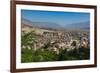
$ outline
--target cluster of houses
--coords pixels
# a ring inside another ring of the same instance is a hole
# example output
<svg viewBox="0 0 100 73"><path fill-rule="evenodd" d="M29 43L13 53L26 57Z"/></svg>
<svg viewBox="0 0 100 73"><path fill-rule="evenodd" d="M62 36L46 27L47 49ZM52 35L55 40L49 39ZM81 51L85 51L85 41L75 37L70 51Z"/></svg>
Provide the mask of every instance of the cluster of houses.
<svg viewBox="0 0 100 73"><path fill-rule="evenodd" d="M89 48L90 47L89 44L90 46L89 37L89 33L87 32L66 32L55 31L51 32L44 32L40 35L38 35L38 39L35 40L37 41L33 43L33 50L38 50L39 49L44 50L45 49L55 51L58 55L61 48L63 50L66 49L68 51L75 49L84 48Z"/></svg>

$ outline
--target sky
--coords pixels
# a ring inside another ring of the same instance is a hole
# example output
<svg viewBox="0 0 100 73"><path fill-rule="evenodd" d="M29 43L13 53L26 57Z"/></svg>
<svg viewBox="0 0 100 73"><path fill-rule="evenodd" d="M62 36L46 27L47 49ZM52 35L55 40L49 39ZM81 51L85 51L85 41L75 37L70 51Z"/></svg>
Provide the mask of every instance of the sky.
<svg viewBox="0 0 100 73"><path fill-rule="evenodd" d="M32 10L21 10L21 17L31 21L34 22L51 22L64 26L68 24L70 24L84 22L90 21L90 13L75 12L62 12L58 11L60 12L56 11L46 11Z"/></svg>

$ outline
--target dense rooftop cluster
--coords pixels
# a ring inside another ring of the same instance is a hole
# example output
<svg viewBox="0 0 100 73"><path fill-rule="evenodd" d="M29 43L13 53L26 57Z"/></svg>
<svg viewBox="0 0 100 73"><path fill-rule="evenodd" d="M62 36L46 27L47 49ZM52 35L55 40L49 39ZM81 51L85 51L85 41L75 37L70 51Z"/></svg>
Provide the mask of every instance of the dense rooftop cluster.
<svg viewBox="0 0 100 73"><path fill-rule="evenodd" d="M56 31L48 32L50 31L45 31L41 34L35 35L36 39L35 38L34 42L30 41L31 45L32 46L24 46L22 47L27 47L29 49L33 49L34 51L40 49L40 50L44 50L45 49L55 51L58 55L60 50L60 49L65 50L66 49L68 51L75 49L84 48L89 48L90 47L89 32L84 32L86 31L82 32L84 31Z"/></svg>

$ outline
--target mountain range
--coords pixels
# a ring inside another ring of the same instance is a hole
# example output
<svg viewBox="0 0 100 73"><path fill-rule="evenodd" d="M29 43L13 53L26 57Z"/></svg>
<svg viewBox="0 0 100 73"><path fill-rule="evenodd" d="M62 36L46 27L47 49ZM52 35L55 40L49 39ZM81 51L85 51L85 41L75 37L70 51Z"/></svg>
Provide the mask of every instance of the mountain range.
<svg viewBox="0 0 100 73"><path fill-rule="evenodd" d="M51 22L33 22L24 18L21 18L21 23L25 25L27 25L33 27L41 28L46 29L70 29L74 30L72 29L76 30L74 29L85 30L89 30L90 28L90 22L89 21L76 23L71 24L67 24L64 26L62 26L59 24Z"/></svg>
<svg viewBox="0 0 100 73"><path fill-rule="evenodd" d="M64 27L68 29L84 29L82 30L90 29L90 22L88 21L84 22L81 22L69 24L65 25Z"/></svg>

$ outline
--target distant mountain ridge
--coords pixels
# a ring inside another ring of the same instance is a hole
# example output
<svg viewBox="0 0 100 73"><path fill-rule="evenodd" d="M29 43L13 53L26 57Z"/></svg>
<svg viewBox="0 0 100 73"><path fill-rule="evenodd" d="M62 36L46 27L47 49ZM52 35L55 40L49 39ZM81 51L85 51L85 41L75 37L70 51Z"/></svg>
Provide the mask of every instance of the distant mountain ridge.
<svg viewBox="0 0 100 73"><path fill-rule="evenodd" d="M31 26L39 28L50 29L50 28L53 29L58 29L62 28L60 25L52 22L33 22L28 20L24 18L22 18L21 21L22 24L26 24Z"/></svg>
<svg viewBox="0 0 100 73"><path fill-rule="evenodd" d="M46 29L84 29L82 30L90 29L90 23L89 25L90 22L89 21L85 22L76 23L70 24L65 25L64 27L58 24L50 22L33 22L24 18L21 18L21 23L29 26L34 27Z"/></svg>
<svg viewBox="0 0 100 73"><path fill-rule="evenodd" d="M82 22L70 24L63 26L71 29L90 29L90 22L88 21L84 22Z"/></svg>

